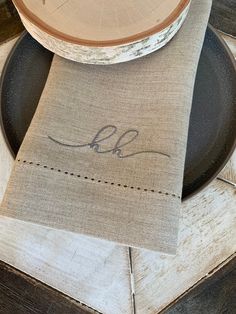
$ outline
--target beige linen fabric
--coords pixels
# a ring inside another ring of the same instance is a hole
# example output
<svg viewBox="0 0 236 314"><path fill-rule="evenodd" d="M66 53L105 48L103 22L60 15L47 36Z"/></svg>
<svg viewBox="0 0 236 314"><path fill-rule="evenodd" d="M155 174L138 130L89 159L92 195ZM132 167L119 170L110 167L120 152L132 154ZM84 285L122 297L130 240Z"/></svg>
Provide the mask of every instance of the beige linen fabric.
<svg viewBox="0 0 236 314"><path fill-rule="evenodd" d="M19 219L117 242L126 245L171 253L175 252L177 241L178 225L189 118L196 70L208 20L211 2L206 0L193 0L187 20L177 36L164 48L157 52L137 60L121 64L106 66L85 65L72 62L55 56L52 65L49 76L36 113L18 154L1 209L1 214Z"/></svg>

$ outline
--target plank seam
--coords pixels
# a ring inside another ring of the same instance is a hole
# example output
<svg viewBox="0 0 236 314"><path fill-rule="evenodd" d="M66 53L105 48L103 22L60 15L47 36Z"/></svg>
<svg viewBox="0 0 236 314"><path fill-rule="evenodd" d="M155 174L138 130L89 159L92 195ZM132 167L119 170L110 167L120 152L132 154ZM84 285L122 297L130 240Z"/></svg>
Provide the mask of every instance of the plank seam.
<svg viewBox="0 0 236 314"><path fill-rule="evenodd" d="M136 314L136 308L135 291L135 283L133 270L132 255L131 247L128 247L128 253L129 263L130 279L130 284L132 303L133 314Z"/></svg>

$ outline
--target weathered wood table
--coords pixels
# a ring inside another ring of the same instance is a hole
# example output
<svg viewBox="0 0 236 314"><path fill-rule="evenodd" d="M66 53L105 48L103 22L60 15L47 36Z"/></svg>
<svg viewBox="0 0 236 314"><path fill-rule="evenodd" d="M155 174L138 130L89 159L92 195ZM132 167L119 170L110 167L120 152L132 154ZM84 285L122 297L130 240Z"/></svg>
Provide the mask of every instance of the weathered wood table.
<svg viewBox="0 0 236 314"><path fill-rule="evenodd" d="M144 314L158 313L174 302L180 297L208 277L211 276L226 264L232 264L235 250L236 184L236 152L219 176L206 189L183 204L177 255L171 256L135 249L130 249L67 232L52 229L0 216L0 260L11 265L38 280L54 288L79 302L70 301L64 296L63 306L59 304L57 292L48 297L41 284L30 278L25 279L22 285L17 271L12 273L6 264L0 264L0 313L80 313L80 309L90 312L111 314L127 314L131 313ZM0 201L4 193L13 163L13 159L4 141L3 136L0 132ZM8 298L23 296L24 301L19 299L19 308L8 306L1 309L1 290L1 286L9 280L15 283L12 289L17 291L13 296L9 293ZM0 46L0 72L3 66L4 62L16 39L14 39ZM27 291L31 280L41 308L35 308ZM234 54L236 45L234 39L228 39Z"/></svg>

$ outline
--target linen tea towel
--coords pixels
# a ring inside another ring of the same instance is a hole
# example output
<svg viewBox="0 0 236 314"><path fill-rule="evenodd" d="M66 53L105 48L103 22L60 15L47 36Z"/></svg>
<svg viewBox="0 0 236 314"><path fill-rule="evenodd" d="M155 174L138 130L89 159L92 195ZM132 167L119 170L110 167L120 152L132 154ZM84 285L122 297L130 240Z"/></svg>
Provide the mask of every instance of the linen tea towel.
<svg viewBox="0 0 236 314"><path fill-rule="evenodd" d="M195 76L210 10L211 1L201 0L192 0L189 14L182 28L169 45L159 51L142 58L122 64L100 66L79 64L54 56L49 76L34 117L18 154L2 205L0 213L14 218L117 242L126 245L171 253L175 253L177 242L178 226L189 119Z"/></svg>

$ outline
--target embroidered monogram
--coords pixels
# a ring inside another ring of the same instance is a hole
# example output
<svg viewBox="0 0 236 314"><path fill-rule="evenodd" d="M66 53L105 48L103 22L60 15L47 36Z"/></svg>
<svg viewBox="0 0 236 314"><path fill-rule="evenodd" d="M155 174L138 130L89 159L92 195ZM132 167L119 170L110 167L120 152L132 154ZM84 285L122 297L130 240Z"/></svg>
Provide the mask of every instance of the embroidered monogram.
<svg viewBox="0 0 236 314"><path fill-rule="evenodd" d="M117 131L117 127L113 125L108 125L101 128L95 135L91 142L84 144L71 144L60 141L50 136L48 136L49 139L58 144L68 147L80 148L87 147L91 148L95 152L101 154L107 153L111 153L115 155L119 158L125 158L132 157L139 154L158 154L170 158L169 154L154 150L147 150L135 152L128 154L123 154L121 148L135 141L139 134L139 130L132 129L125 131L118 139L115 144L113 148L105 150L102 150L101 145L103 143L114 135ZM106 134L108 130L108 135Z"/></svg>

